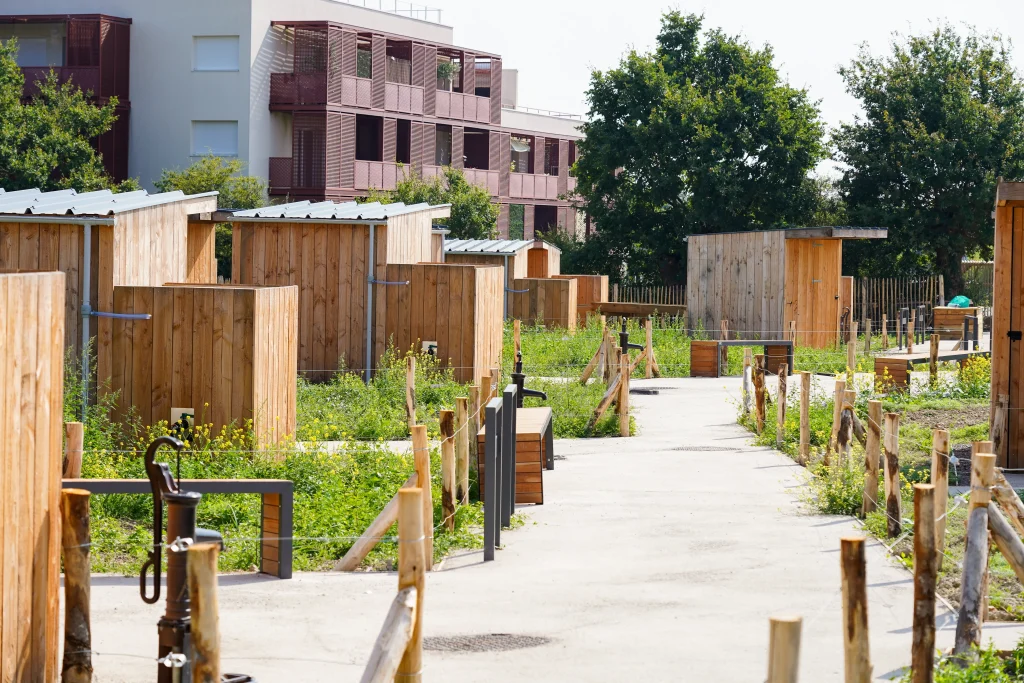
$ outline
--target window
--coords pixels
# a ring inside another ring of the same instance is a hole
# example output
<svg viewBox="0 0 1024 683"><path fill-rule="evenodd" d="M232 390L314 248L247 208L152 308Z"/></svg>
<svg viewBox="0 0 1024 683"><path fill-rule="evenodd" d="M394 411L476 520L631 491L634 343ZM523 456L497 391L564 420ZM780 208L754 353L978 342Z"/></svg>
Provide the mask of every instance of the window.
<svg viewBox="0 0 1024 683"><path fill-rule="evenodd" d="M462 83L461 72L462 64L461 53L447 52L443 52L439 50L437 56L436 69L437 67L437 90L453 92L462 92Z"/></svg>
<svg viewBox="0 0 1024 683"><path fill-rule="evenodd" d="M525 205L519 204L509 204L509 219L508 238L516 240L524 239L525 229Z"/></svg>
<svg viewBox="0 0 1024 683"><path fill-rule="evenodd" d="M485 130L466 128L464 134L464 167L474 169L488 170L489 166L489 132Z"/></svg>
<svg viewBox="0 0 1024 683"><path fill-rule="evenodd" d="M356 115L356 159L367 161L383 161L383 118L375 116Z"/></svg>
<svg viewBox="0 0 1024 683"><path fill-rule="evenodd" d="M239 71L239 36L193 36L193 71Z"/></svg>
<svg viewBox="0 0 1024 683"><path fill-rule="evenodd" d="M537 205L533 208L535 209L534 220L535 236L538 237L546 233L557 231L557 207L548 205Z"/></svg>
<svg viewBox="0 0 1024 683"><path fill-rule="evenodd" d="M372 78L373 65L372 54L372 42L371 38L360 35L357 40L357 65L356 76L362 78Z"/></svg>
<svg viewBox="0 0 1024 683"><path fill-rule="evenodd" d="M445 125L437 125L435 139L435 164L439 166L447 166L452 164L452 130L451 126Z"/></svg>
<svg viewBox="0 0 1024 683"><path fill-rule="evenodd" d="M66 40L66 28L64 23L58 24L15 24L0 25L0 40L5 43L15 37L18 42L18 51L16 61L19 67L59 67L64 65L64 55Z"/></svg>
<svg viewBox="0 0 1024 683"><path fill-rule="evenodd" d="M491 76L492 70L490 58L477 57L475 61L475 95L479 97L490 97L491 85Z"/></svg>
<svg viewBox="0 0 1024 683"><path fill-rule="evenodd" d="M404 119L398 119L396 129L396 146L395 161L404 164L411 164L411 121Z"/></svg>
<svg viewBox="0 0 1024 683"><path fill-rule="evenodd" d="M411 84L412 76L411 62L412 42L386 40L386 81L394 83Z"/></svg>
<svg viewBox="0 0 1024 683"><path fill-rule="evenodd" d="M532 151L533 139L530 137L525 137L511 136L511 162L510 169L512 172L525 173L532 173Z"/></svg>
<svg viewBox="0 0 1024 683"><path fill-rule="evenodd" d="M238 121L192 121L192 146L191 155L196 156L211 154L219 156L238 156Z"/></svg>
<svg viewBox="0 0 1024 683"><path fill-rule="evenodd" d="M547 175L557 176L559 173L559 141L556 139L546 139L544 153L544 173Z"/></svg>

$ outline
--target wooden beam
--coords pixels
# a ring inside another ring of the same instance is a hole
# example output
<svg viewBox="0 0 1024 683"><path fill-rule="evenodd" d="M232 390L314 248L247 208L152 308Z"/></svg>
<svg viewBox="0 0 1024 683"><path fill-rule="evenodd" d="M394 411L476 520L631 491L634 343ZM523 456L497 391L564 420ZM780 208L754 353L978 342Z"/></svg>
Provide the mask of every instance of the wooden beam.
<svg viewBox="0 0 1024 683"><path fill-rule="evenodd" d="M415 584L399 591L392 603L373 648L362 677L360 683L393 683L403 655L413 635L417 613L416 608L418 593Z"/></svg>
<svg viewBox="0 0 1024 683"><path fill-rule="evenodd" d="M639 318L659 314L675 316L686 316L686 305L680 305L635 303L623 302L603 302L599 304L600 313L607 316L621 316Z"/></svg>
<svg viewBox="0 0 1024 683"><path fill-rule="evenodd" d="M383 509L351 547L347 553L335 564L335 571L354 571L378 543L380 539L398 519L398 498L397 493ZM412 474L401 488L416 487L418 480L418 474Z"/></svg>

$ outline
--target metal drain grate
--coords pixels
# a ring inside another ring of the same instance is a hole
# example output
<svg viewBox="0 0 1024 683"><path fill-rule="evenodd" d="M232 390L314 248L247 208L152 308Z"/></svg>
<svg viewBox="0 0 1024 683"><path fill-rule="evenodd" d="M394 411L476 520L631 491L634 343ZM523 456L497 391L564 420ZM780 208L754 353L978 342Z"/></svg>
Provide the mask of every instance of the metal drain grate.
<svg viewBox="0 0 1024 683"><path fill-rule="evenodd" d="M668 449L674 451L719 452L733 451L737 450L736 448L719 446L695 445L686 445L682 446L679 446Z"/></svg>
<svg viewBox="0 0 1024 683"><path fill-rule="evenodd" d="M652 388L633 388L628 391L632 395L659 395L660 390Z"/></svg>
<svg viewBox="0 0 1024 683"><path fill-rule="evenodd" d="M507 651L541 646L550 643L551 639L544 637L516 634L478 634L474 635L424 637L423 646L425 650L449 652L486 652Z"/></svg>

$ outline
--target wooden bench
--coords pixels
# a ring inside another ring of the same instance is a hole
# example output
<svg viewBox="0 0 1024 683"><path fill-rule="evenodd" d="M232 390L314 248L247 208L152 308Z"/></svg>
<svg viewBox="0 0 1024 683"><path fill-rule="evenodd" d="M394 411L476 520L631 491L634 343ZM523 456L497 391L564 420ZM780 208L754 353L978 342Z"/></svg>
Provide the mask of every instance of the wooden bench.
<svg viewBox="0 0 1024 683"><path fill-rule="evenodd" d="M765 371L776 375L784 362L787 366L787 374L792 374L794 370L794 346L792 341L784 340L723 340L701 341L694 340L690 346L690 377L721 377L723 369L721 365L721 348L732 346L763 346L765 353Z"/></svg>
<svg viewBox="0 0 1024 683"><path fill-rule="evenodd" d="M894 387L900 389L909 387L909 374L912 370L913 365L930 363L930 355L926 353L916 353L886 356L876 356L874 365L875 379L876 383L881 383L884 375L887 371L889 383ZM940 350L937 357L938 362L958 361L962 365L967 359L977 356L990 356L990 351L978 351L954 350L944 351Z"/></svg>
<svg viewBox="0 0 1024 683"><path fill-rule="evenodd" d="M552 410L546 406L534 408L518 408L516 416L516 454L515 503L520 504L543 504L543 469L554 469L553 428ZM478 478L481 501L483 500L485 470L484 465L486 425L478 433Z"/></svg>
<svg viewBox="0 0 1024 683"><path fill-rule="evenodd" d="M248 479L183 479L179 482L182 490L208 494L261 494L262 499L260 561L260 571L283 579L292 578L293 534L293 482L288 480ZM94 494L140 494L153 495L149 479L62 479L62 488L84 489Z"/></svg>

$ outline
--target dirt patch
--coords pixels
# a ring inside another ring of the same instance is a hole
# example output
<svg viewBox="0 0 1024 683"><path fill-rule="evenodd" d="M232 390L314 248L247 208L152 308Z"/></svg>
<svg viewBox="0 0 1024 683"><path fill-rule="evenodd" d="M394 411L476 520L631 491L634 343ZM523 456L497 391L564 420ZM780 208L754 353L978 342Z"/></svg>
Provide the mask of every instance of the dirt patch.
<svg viewBox="0 0 1024 683"><path fill-rule="evenodd" d="M953 409L919 409L905 414L901 420L901 424L911 424L920 425L929 429L958 429L988 422L990 414L989 406L974 405Z"/></svg>

